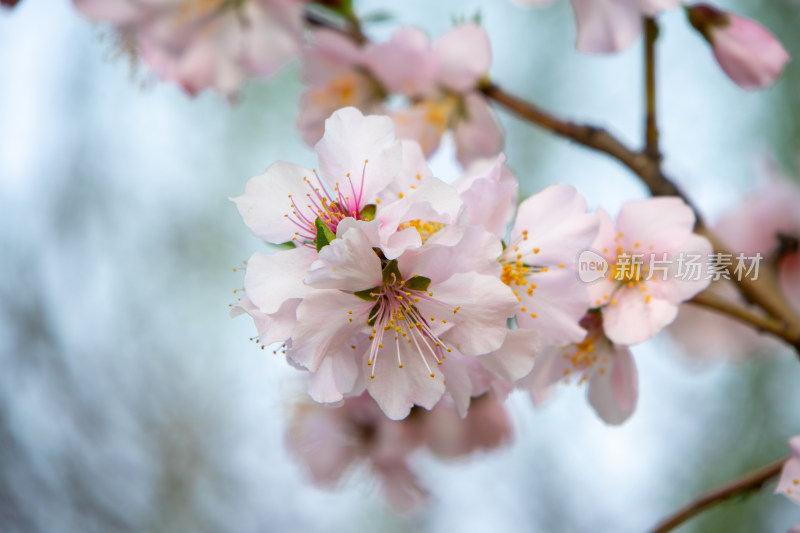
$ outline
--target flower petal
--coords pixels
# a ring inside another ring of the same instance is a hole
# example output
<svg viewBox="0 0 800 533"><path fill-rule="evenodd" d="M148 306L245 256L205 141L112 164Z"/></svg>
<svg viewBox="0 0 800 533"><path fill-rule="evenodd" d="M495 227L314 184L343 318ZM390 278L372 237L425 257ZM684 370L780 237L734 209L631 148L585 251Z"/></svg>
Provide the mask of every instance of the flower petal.
<svg viewBox="0 0 800 533"><path fill-rule="evenodd" d="M275 244L281 244L292 240L299 227L289 218L294 212L292 197L299 204L304 205L309 188L304 181L304 177L313 178L313 173L304 167L290 163L279 161L269 167L265 173L249 180L246 185L244 195L232 199L236 204L240 214L255 236Z"/></svg>
<svg viewBox="0 0 800 533"><path fill-rule="evenodd" d="M602 311L604 332L609 339L616 344L633 345L649 339L674 320L678 312L678 306L665 300L654 298L647 300L645 293L637 288L622 287L616 294L611 304L603 307Z"/></svg>
<svg viewBox="0 0 800 533"><path fill-rule="evenodd" d="M474 89L481 78L487 73L491 63L491 48L487 32L480 26L473 23L464 23L452 29L440 37L433 45L440 62L439 82L445 87L456 92L464 92Z"/></svg>
<svg viewBox="0 0 800 533"><path fill-rule="evenodd" d="M400 143L395 141L393 121L385 116L365 116L355 107L345 107L335 112L325 121L325 133L315 148L318 155L321 177L333 191L340 184L343 195L354 194L362 199L362 205L373 202L379 192L395 179L401 163L402 151ZM347 184L348 176L353 184L353 192Z"/></svg>
<svg viewBox="0 0 800 533"><path fill-rule="evenodd" d="M316 254L307 247L299 247L294 249L282 251L271 254L254 253L248 261L244 284L246 293L252 302L263 312L269 314L277 312L284 302L290 299L301 298L305 297L312 289L303 283L303 278L306 272L316 258Z"/></svg>
<svg viewBox="0 0 800 533"><path fill-rule="evenodd" d="M605 373L596 372L589 380L588 398L590 403L597 413L607 424L618 425L627 420L635 409L638 396L638 381L636 368L630 351L625 347L614 347L610 361Z"/></svg>

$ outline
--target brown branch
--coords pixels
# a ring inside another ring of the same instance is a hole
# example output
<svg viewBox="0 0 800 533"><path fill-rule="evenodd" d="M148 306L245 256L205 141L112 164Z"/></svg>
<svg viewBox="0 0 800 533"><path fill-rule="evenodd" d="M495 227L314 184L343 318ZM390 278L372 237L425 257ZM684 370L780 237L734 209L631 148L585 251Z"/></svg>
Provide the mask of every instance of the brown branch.
<svg viewBox="0 0 800 533"><path fill-rule="evenodd" d="M651 533L665 533L673 530L689 519L721 502L740 495L759 490L773 478L779 474L784 464L790 458L787 456L730 482L707 492L686 506L680 509L657 524Z"/></svg>
<svg viewBox="0 0 800 533"><path fill-rule="evenodd" d="M659 28L655 19L651 17L645 17L643 20L644 32L645 96L646 107L645 130L645 146L644 153L654 161L660 162L661 156L659 146L659 133L657 124L656 85L655 77L656 67L655 52L656 44L659 34Z"/></svg>
<svg viewBox="0 0 800 533"><path fill-rule="evenodd" d="M520 98L509 93L492 83L488 83L480 89L484 95L520 117L556 134L582 145L607 154L621 163L637 175L655 196L679 196L689 203L687 198L661 171L658 164L643 153L633 151L606 130L593 126L576 124L559 118Z"/></svg>
<svg viewBox="0 0 800 533"><path fill-rule="evenodd" d="M710 291L707 290L698 294L688 302L695 305L716 311L739 321L753 326L756 330L769 333L783 340L793 346L800 345L800 336L786 327L787 326L771 317L758 314L744 307L738 306Z"/></svg>

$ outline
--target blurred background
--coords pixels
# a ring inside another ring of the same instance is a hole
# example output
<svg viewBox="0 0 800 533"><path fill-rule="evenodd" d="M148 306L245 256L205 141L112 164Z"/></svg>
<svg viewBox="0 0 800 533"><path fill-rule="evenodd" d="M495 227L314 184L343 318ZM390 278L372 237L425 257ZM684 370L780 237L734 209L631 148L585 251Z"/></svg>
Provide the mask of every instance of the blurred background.
<svg viewBox="0 0 800 533"><path fill-rule="evenodd" d="M800 433L800 364L789 352L755 354L746 362L732 362L724 352L702 357L685 352L666 334L634 350L640 374L639 409L623 427L606 427L591 411L580 387L562 388L543 409L534 410L525 394L513 395L509 405L515 425L515 441L497 452L445 463L421 453L414 465L433 498L419 516L394 516L376 494L375 481L365 469L352 471L336 491L319 490L285 448L283 433L293 404L303 395L302 377L279 356L248 341L256 333L250 319L227 316L243 274L231 271L264 245L249 233L228 198L242 193L245 182L279 158L312 167L316 158L295 130L300 90L297 63L270 81L250 83L235 106L211 92L192 99L171 85L155 83L116 51L112 34L83 20L67 0L23 0L15 10L0 11L0 530L4 532L329 532L350 531L423 532L643 531L702 491L787 453L787 438ZM760 161L770 155L795 176L800 135L800 69L794 62L771 90L753 94L738 89L718 68L708 47L677 11L664 14L658 54L661 127L666 167L712 221L758 185ZM622 55L587 57L574 52L574 20L568 1L526 11L506 1L357 0L359 13L391 8L398 22L420 25L435 36L449 28L453 17L480 12L494 43L494 81L571 119L602 124L636 147L642 136L641 41ZM575 184L593 205L615 212L624 201L646 195L633 176L611 160L548 135L502 112L509 161L528 195L555 181ZM800 521L800 508L767 490L740 502L725 504L686 525L681 531L783 531ZM781 39L794 57L800 57L800 8L793 0L741 1L717 4L761 21ZM445 145L433 163L439 177L458 177L451 148ZM390 34L391 22L367 29L378 37Z"/></svg>

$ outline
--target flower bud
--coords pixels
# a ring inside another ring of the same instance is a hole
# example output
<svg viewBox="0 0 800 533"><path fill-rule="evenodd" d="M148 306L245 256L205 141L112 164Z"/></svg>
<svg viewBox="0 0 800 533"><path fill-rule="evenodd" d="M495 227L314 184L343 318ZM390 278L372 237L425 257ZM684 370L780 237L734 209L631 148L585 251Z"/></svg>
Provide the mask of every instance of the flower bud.
<svg viewBox="0 0 800 533"><path fill-rule="evenodd" d="M775 36L762 26L753 20L719 10L707 4L697 4L686 8L689 21L705 38L711 44L716 60L729 78L742 88L750 90L768 87L777 79L790 59L789 54Z"/></svg>

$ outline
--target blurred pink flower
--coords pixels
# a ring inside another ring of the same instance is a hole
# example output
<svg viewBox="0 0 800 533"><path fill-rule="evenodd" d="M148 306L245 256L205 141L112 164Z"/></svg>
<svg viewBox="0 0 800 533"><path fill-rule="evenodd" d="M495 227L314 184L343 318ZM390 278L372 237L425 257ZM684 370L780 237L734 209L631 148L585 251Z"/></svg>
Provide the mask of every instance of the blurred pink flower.
<svg viewBox="0 0 800 533"><path fill-rule="evenodd" d="M792 239L800 238L800 187L789 177L780 172L773 162L767 161L761 173L764 179L757 190L748 194L741 202L729 209L713 228L736 257L740 254L747 258L761 257L760 268L769 268L768 258L774 257L780 246L781 237ZM693 355L707 355L715 352L734 359L779 350L783 344L767 335L763 335L724 316L693 306L682 306L679 316L674 325L674 336ZM800 251L784 250L777 266L779 283L784 295L793 306L800 310ZM717 294L742 307L748 305L730 283L717 282L711 287Z"/></svg>
<svg viewBox="0 0 800 533"><path fill-rule="evenodd" d="M578 29L576 48L583 53L608 53L619 52L629 47L642 32L642 17L646 16L653 17L661 11L678 7L684 0L571 0L576 17ZM554 0L515 0L518 4L526 6L538 6L550 3Z"/></svg>
<svg viewBox="0 0 800 533"><path fill-rule="evenodd" d="M608 264L607 275L588 285L594 307L602 308L604 334L614 343L630 345L647 340L673 321L677 315L679 305L710 285L706 264L712 250L709 242L704 238L694 234L695 214L680 198L662 197L628 202L621 209L615 225L604 210L597 210L600 217L600 231L591 248ZM697 269L687 267L693 263L698 265Z"/></svg>
<svg viewBox="0 0 800 533"><path fill-rule="evenodd" d="M307 84L302 96L298 126L305 141L312 146L323 136L325 120L335 111L344 107L353 106L365 113L381 115L384 111L384 101L386 94L383 88L365 66L366 60L364 49L345 36L331 30L317 29L312 34L312 41L303 49L303 81Z"/></svg>
<svg viewBox="0 0 800 533"><path fill-rule="evenodd" d="M398 421L388 420L373 400L367 394L346 399L341 407L332 409L313 404L302 404L296 409L290 422L286 438L287 446L294 455L304 463L315 482L325 487L333 487L357 464L366 463L378 479L385 499L394 510L401 512L417 512L428 499L428 492L421 485L412 468L413 453L426 449L441 457L451 458L496 448L510 441L512 430L510 420L503 406L490 394L474 398L468 415L463 419L451 403L442 401L430 412L414 408L408 418Z"/></svg>
<svg viewBox="0 0 800 533"><path fill-rule="evenodd" d="M503 134L485 97L477 90L491 64L491 46L485 30L477 24L465 23L452 29L431 44L425 33L418 29L409 27L401 28L385 43L368 45L365 53L368 67L388 92L400 94L410 99L410 106L393 113L399 137L413 139L419 142L427 157L437 150L444 132L453 130L459 163L465 166L475 159L493 157L502 150Z"/></svg>
<svg viewBox="0 0 800 533"><path fill-rule="evenodd" d="M638 395L638 381L636 367L629 348L623 345L615 345L603 333L602 318L599 313L589 312L581 322L581 326L586 329L587 334L581 342L561 347L553 347L540 354L530 375L520 381L520 386L529 390L535 403L541 403L556 383L561 382L569 384L574 380L580 385L588 383L587 398L600 418L608 424L617 425L626 421L632 414L636 406Z"/></svg>
<svg viewBox="0 0 800 533"><path fill-rule="evenodd" d="M706 39L711 44L715 58L727 76L743 89L753 90L768 87L779 77L791 57L777 38L761 25L750 19L719 10L707 4L697 4L688 8L689 21Z"/></svg>
<svg viewBox="0 0 800 533"><path fill-rule="evenodd" d="M273 73L296 54L300 44L302 28L302 2L298 0L163 0L156 2L141 0L73 0L76 7L92 20L109 22L123 32L131 36L141 57L156 70L163 79L177 83L192 95L209 87L227 95L235 93L247 76L265 76Z"/></svg>
<svg viewBox="0 0 800 533"><path fill-rule="evenodd" d="M289 450L305 464L315 482L326 487L333 487L351 467L365 460L378 479L385 498L393 509L403 512L410 512L420 509L429 494L419 483L408 463L409 457L422 443L422 430L412 417L400 422L388 420L368 394L346 399L340 408L328 408L320 405L304 403L298 406L289 424L286 439Z"/></svg>

